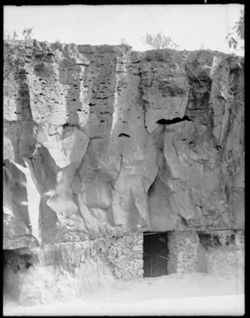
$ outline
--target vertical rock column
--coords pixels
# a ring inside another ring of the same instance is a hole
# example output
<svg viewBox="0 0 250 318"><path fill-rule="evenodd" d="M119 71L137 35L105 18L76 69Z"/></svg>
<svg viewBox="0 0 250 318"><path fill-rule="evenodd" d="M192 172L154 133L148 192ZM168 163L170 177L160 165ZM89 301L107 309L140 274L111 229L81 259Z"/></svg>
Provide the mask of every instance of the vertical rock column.
<svg viewBox="0 0 250 318"><path fill-rule="evenodd" d="M189 231L185 231L181 232L177 231L170 233L169 237L168 246L169 251L168 272L169 274L176 273L186 273L196 271L198 258L198 253L199 241L198 236L196 232Z"/></svg>

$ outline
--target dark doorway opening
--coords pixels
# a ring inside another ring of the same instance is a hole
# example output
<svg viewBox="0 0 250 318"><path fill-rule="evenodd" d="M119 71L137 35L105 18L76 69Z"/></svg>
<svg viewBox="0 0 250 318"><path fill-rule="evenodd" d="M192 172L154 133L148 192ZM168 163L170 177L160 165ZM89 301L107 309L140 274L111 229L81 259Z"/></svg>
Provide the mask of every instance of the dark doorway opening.
<svg viewBox="0 0 250 318"><path fill-rule="evenodd" d="M155 277L163 275L167 275L168 248L168 232L144 232L143 250L144 270L144 277Z"/></svg>

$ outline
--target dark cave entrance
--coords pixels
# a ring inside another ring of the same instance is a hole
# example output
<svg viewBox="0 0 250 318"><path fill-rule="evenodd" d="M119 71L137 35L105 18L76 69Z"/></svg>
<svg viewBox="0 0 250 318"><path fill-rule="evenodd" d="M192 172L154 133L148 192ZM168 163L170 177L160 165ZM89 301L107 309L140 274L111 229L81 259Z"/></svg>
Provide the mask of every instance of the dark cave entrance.
<svg viewBox="0 0 250 318"><path fill-rule="evenodd" d="M168 249L168 232L144 232L143 249L143 255L144 273L144 277L155 277L163 275L167 275Z"/></svg>
<svg viewBox="0 0 250 318"><path fill-rule="evenodd" d="M3 249L3 266L4 264L3 271L3 292L5 300L10 300L17 301L19 296L19 290L20 278L19 273L26 271L33 265L33 259L32 255L28 250L24 248L18 249Z"/></svg>

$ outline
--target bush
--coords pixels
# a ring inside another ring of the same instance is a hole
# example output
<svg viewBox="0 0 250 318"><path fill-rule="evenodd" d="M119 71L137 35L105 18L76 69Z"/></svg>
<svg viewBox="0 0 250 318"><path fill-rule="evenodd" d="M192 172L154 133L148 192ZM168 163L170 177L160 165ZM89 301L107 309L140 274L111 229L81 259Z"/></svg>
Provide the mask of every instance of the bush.
<svg viewBox="0 0 250 318"><path fill-rule="evenodd" d="M144 44L149 46L153 49L162 49L167 48L176 49L179 47L172 41L171 37L165 35L161 32L156 33L158 34L149 34L147 33L143 39L142 38Z"/></svg>
<svg viewBox="0 0 250 318"><path fill-rule="evenodd" d="M32 41L33 41L31 36L32 30L32 28L25 28L22 33L24 38L23 40L18 39L18 34L14 31L12 35L6 33L4 37L4 79L6 79L13 70L17 71L24 65L25 61L26 49L24 48L28 45L32 45Z"/></svg>

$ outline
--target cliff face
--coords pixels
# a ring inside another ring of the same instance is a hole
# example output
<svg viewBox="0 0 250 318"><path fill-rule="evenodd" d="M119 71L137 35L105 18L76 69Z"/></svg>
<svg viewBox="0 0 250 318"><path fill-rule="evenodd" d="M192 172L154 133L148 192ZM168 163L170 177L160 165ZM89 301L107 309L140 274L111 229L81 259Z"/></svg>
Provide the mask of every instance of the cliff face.
<svg viewBox="0 0 250 318"><path fill-rule="evenodd" d="M45 243L82 241L86 239L149 230L160 231L192 229L236 229L244 227L244 63L240 58L212 51L181 52L170 50L160 50L134 53L125 46L106 46L68 45L35 43L24 48L24 54L15 66L6 64L7 74L4 81L4 248L11 249Z"/></svg>

